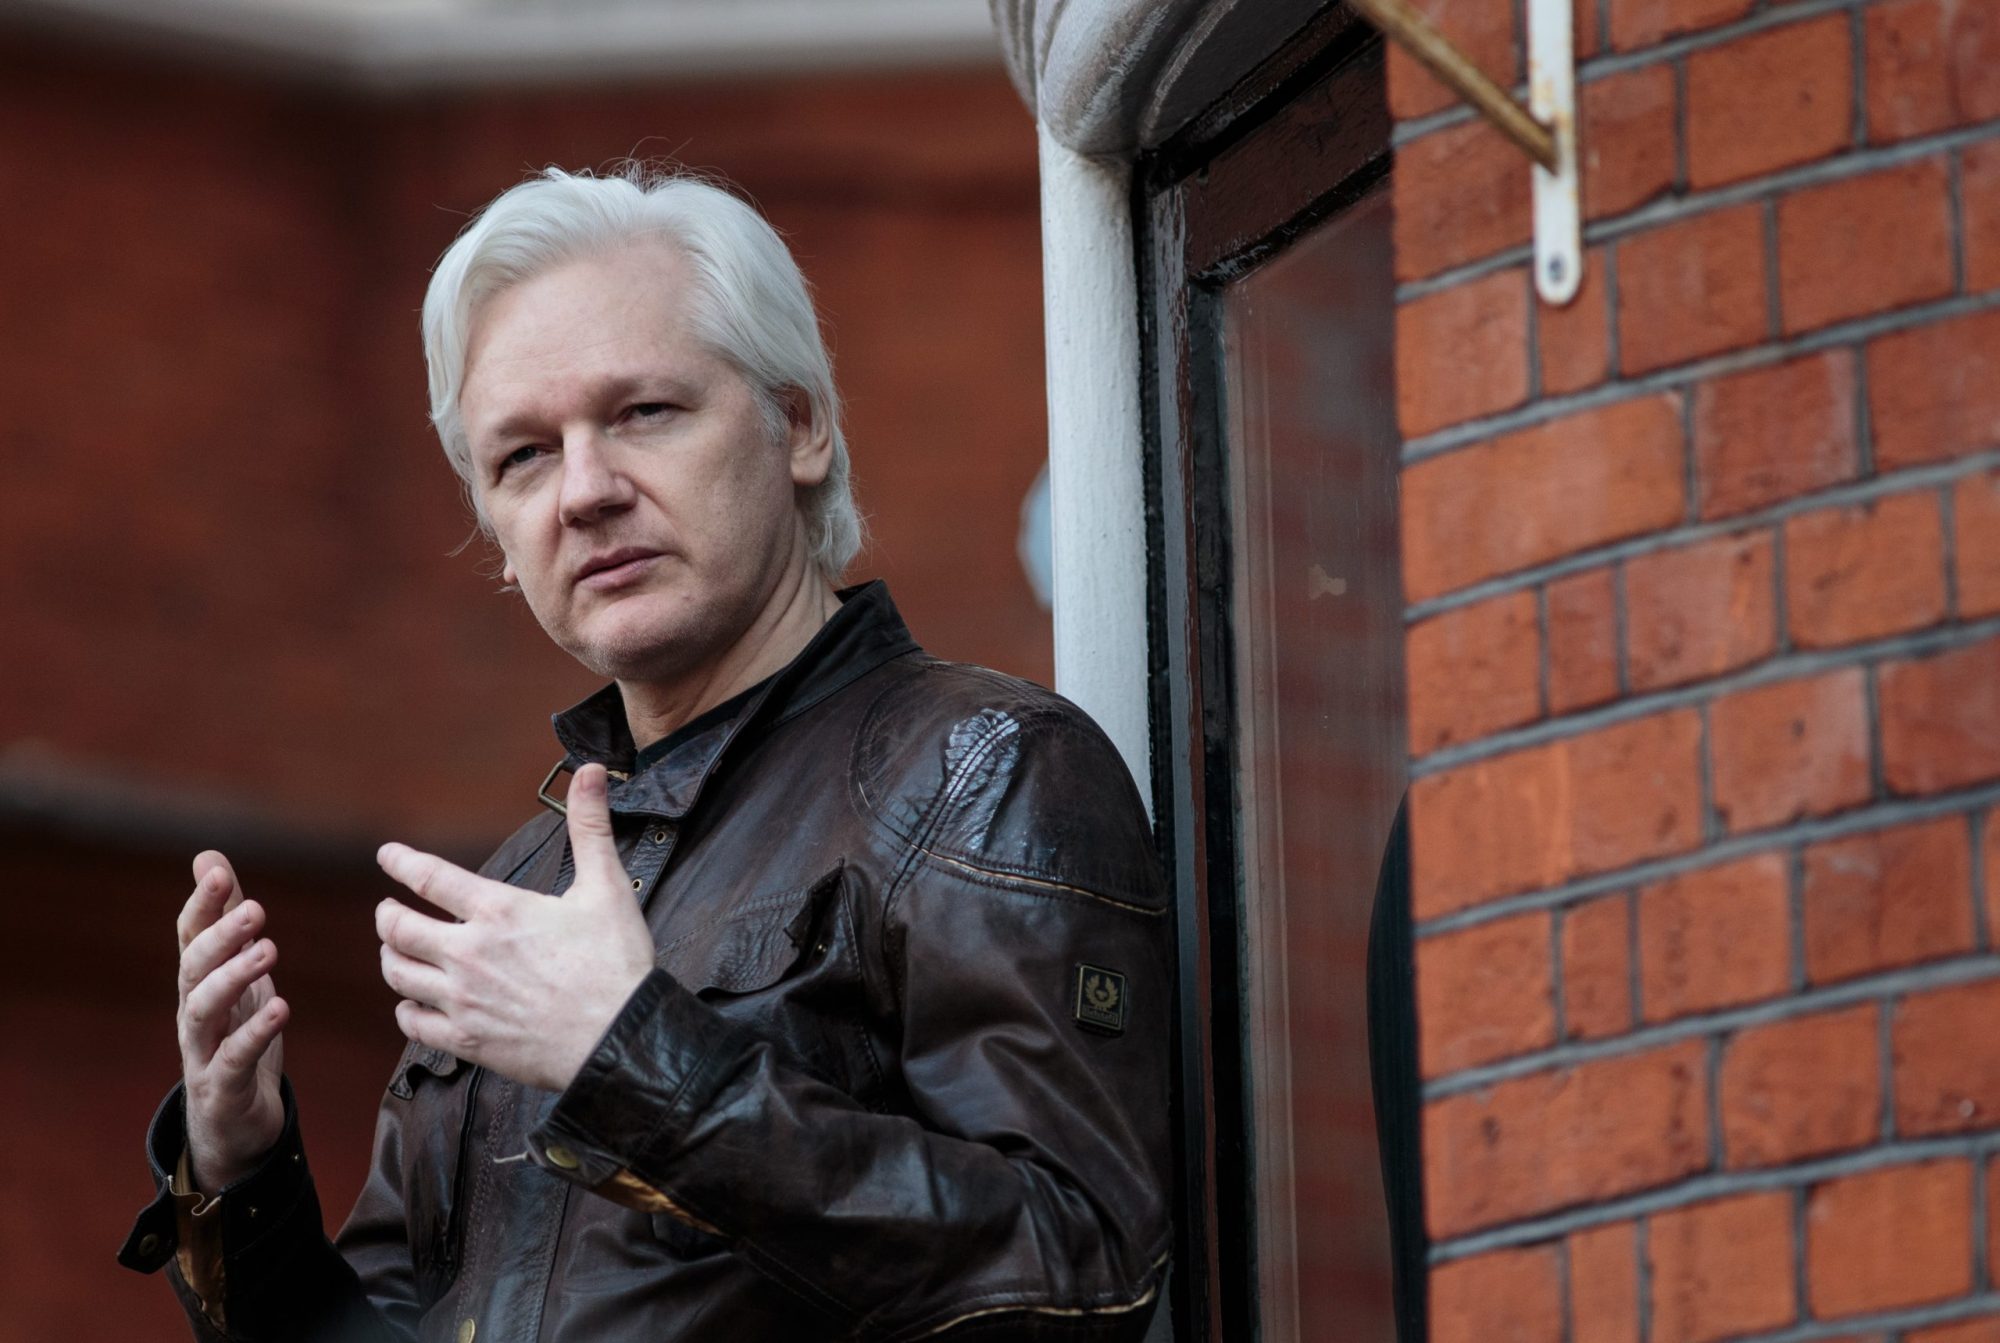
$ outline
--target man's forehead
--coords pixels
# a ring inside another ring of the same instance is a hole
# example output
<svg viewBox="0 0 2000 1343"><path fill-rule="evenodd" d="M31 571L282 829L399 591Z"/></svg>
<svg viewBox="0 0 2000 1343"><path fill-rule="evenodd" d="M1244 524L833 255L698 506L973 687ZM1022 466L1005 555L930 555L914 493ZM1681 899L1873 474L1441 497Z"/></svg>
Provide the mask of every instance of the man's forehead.
<svg viewBox="0 0 2000 1343"><path fill-rule="evenodd" d="M625 250L643 255L609 255L565 263L486 297L475 309L470 324L461 406L468 428L477 432L476 420L514 413L516 402L548 395L648 390L655 396L674 389L687 390L711 376L718 359L695 334L686 303L684 261L672 249L642 244Z"/></svg>

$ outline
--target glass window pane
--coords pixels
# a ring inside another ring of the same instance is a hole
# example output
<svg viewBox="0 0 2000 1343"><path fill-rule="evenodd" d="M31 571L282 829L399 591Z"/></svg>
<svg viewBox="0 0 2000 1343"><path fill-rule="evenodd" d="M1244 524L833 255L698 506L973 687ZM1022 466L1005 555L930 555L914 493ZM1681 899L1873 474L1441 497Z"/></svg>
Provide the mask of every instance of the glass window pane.
<svg viewBox="0 0 2000 1343"><path fill-rule="evenodd" d="M1398 444L1392 369L1393 309L1389 195L1385 182L1222 293L1226 389L1247 1039L1252 1091L1259 1293L1266 1343L1337 1338L1364 1343L1392 1341L1391 1249L1370 1086L1367 951L1377 877L1405 782L1396 493Z"/></svg>

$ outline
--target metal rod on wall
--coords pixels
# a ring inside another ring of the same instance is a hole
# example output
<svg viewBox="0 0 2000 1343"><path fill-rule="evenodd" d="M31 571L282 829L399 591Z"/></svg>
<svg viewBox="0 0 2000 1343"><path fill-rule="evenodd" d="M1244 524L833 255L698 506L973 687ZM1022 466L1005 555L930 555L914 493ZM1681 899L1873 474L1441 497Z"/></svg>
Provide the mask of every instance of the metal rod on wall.
<svg viewBox="0 0 2000 1343"><path fill-rule="evenodd" d="M1354 7L1469 103L1539 165L1553 173L1559 170L1559 156L1554 130L1538 120L1443 37L1407 0L1350 0Z"/></svg>

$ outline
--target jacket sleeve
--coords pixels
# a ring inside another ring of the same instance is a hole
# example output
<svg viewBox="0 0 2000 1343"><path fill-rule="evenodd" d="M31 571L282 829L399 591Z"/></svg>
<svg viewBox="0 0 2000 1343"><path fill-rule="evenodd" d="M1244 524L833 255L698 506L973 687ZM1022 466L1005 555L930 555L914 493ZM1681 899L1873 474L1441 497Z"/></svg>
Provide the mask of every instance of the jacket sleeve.
<svg viewBox="0 0 2000 1343"><path fill-rule="evenodd" d="M164 1267L197 1339L205 1343L248 1343L253 1340L284 1340L288 1343L401 1343L414 1338L414 1308L408 1288L407 1253L400 1255L404 1268L400 1281L392 1266L399 1256L367 1256L353 1263L329 1242L323 1230L320 1205L304 1153L290 1081L284 1082L285 1125L278 1142L257 1169L202 1204L203 1220L220 1220L204 1230L199 1247L180 1243L197 1195L175 1195L173 1175L186 1148L183 1088L177 1086L157 1111L146 1142L158 1195L141 1214L119 1257L124 1266L149 1273ZM400 1223L400 1212L379 1205L381 1137L378 1132L377 1163L355 1217L376 1228Z"/></svg>
<svg viewBox="0 0 2000 1343"><path fill-rule="evenodd" d="M406 1216L404 1136L409 1127L409 1100L399 1086L416 1051L405 1051L379 1113L367 1179L347 1222L332 1242L326 1236L317 1192L306 1161L290 1079L281 1083L286 1120L279 1140L258 1169L210 1199L176 1191L174 1175L186 1150L184 1086L177 1086L154 1115L146 1143L157 1196L140 1214L118 1257L122 1265L147 1274L165 1268L197 1339L205 1343L408 1343L416 1337L422 1310ZM482 866L481 875L514 877L560 823L540 815L521 827Z"/></svg>
<svg viewBox="0 0 2000 1343"><path fill-rule="evenodd" d="M536 1162L625 1204L667 1213L728 1240L737 1253L826 1313L841 1334L900 1341L934 1334L1135 1341L1145 1335L1168 1255L1169 926L1145 817L1122 763L1093 726L1069 709L1037 716L995 713L953 727L933 786L884 790L878 816L897 856L879 900L882 958L899 1010L904 1113L876 1113L790 1065L772 1044L716 1013L663 970L644 981L530 1144Z"/></svg>

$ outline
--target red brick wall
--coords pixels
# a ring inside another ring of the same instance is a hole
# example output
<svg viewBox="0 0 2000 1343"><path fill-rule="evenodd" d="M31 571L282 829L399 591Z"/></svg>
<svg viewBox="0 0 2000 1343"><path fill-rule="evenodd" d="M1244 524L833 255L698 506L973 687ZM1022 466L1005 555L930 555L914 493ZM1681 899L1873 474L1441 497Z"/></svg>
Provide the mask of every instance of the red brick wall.
<svg viewBox="0 0 2000 1343"><path fill-rule="evenodd" d="M1398 54L1394 58L1404 535L1428 1221L1438 1342L1705 1343L1726 1338L1900 1337L1927 1343L2000 1337L1989 1201L2000 1188L2000 963L1992 944L2000 879L2000 141L2000 0L1606 0L1578 10L1589 275L1573 307L1542 307L1530 292L1527 162ZM1428 8L1484 67L1509 84L1522 77L1518 14L1489 0L1441 0Z"/></svg>

